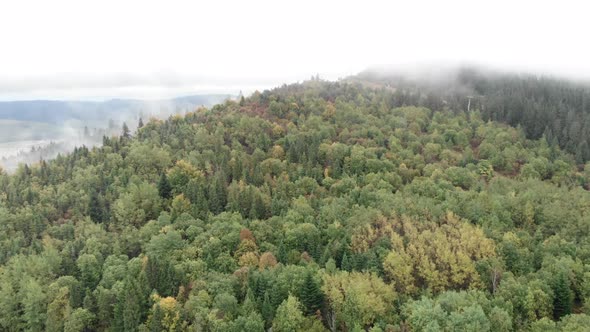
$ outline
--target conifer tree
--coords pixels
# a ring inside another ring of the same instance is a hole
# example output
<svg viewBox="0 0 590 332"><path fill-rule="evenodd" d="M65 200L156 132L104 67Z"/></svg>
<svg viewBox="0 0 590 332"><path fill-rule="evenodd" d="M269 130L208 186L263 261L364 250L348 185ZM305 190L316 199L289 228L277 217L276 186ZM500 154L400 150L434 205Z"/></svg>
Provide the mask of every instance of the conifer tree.
<svg viewBox="0 0 590 332"><path fill-rule="evenodd" d="M164 172L160 175L160 179L158 183L158 190L160 197L164 198L165 199L170 199L172 196L172 188L167 176Z"/></svg>
<svg viewBox="0 0 590 332"><path fill-rule="evenodd" d="M227 196L226 189L221 176L219 175L215 175L209 187L209 208L214 214L218 214L224 211L226 206L227 200Z"/></svg>
<svg viewBox="0 0 590 332"><path fill-rule="evenodd" d="M149 256L145 269L147 281L151 289L156 289L161 296L172 296L177 290L177 284L178 282L174 268L168 260L155 256Z"/></svg>
<svg viewBox="0 0 590 332"><path fill-rule="evenodd" d="M283 242L281 241L278 246L277 251L277 253L276 257L278 261L279 262L284 264L287 263L287 251L285 246Z"/></svg>
<svg viewBox="0 0 590 332"><path fill-rule="evenodd" d="M125 281L123 289L121 294L119 294L114 310L115 316L115 323L113 328L115 330L120 327L120 331L136 331L142 320L142 312L145 311L147 306L142 305L145 301L142 293L138 286L136 281L128 277Z"/></svg>
<svg viewBox="0 0 590 332"><path fill-rule="evenodd" d="M98 310L96 299L93 293L87 288L85 292L85 296L83 300L83 308L88 310L88 311L92 313L96 313Z"/></svg>
<svg viewBox="0 0 590 332"><path fill-rule="evenodd" d="M564 316L568 315L572 312L573 298L572 293L570 287L570 282L565 272L562 272L557 275L553 285L554 297L554 318L557 320Z"/></svg>
<svg viewBox="0 0 590 332"><path fill-rule="evenodd" d="M264 293L264 297L261 308L261 313L263 318L265 322L265 326L270 327L270 324L271 326L274 315L274 309L272 304L270 298L268 291Z"/></svg>
<svg viewBox="0 0 590 332"><path fill-rule="evenodd" d="M131 137L130 130L125 122L124 122L122 126L122 131L121 138L127 140Z"/></svg>
<svg viewBox="0 0 590 332"><path fill-rule="evenodd" d="M104 214L101 202L100 203L99 195L96 190L91 190L89 204L88 212L91 219L96 223L100 223L104 221Z"/></svg>
<svg viewBox="0 0 590 332"><path fill-rule="evenodd" d="M341 270L347 271L351 271L352 269L352 264L349 259L347 253L345 252L342 257L341 262Z"/></svg>
<svg viewBox="0 0 590 332"><path fill-rule="evenodd" d="M308 271L299 293L299 297L304 307L304 312L308 315L312 315L322 308L323 301L323 294L319 286L314 279L312 271Z"/></svg>
<svg viewBox="0 0 590 332"><path fill-rule="evenodd" d="M156 332L165 331L165 327L163 326L162 321L165 317L165 314L160 305L156 305L152 308L152 312L148 320L147 327L148 327L148 331L152 332Z"/></svg>

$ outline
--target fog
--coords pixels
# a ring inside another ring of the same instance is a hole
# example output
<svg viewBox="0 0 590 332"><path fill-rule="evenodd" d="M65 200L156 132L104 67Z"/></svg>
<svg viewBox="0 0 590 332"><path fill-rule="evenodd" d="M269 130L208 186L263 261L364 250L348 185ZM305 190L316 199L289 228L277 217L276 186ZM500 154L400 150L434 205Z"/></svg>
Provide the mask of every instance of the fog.
<svg viewBox="0 0 590 332"><path fill-rule="evenodd" d="M184 94L250 91L302 80L316 74L328 79L336 79L354 74L370 66L382 64L401 65L434 61L463 61L494 67L584 78L590 77L590 46L586 41L590 23L587 19L588 5L580 1L551 2L502 0L484 4L467 1L371 1L362 4L350 1L310 1L275 2L262 0L244 1L121 1L108 0L90 3L68 0L45 1L4 1L0 6L0 37L3 47L0 57L0 100L52 99L165 98Z"/></svg>
<svg viewBox="0 0 590 332"><path fill-rule="evenodd" d="M117 99L100 102L88 101L34 101L0 102L0 165L4 170L11 171L15 170L19 163L33 163L54 158L59 154L70 152L76 147L92 147L101 145L104 137L119 136L125 123L132 132L136 130L140 119L146 124L151 118L164 119L174 114L183 114L201 107L209 107L234 96L223 94L212 94L179 97L172 99L154 100Z"/></svg>
<svg viewBox="0 0 590 332"><path fill-rule="evenodd" d="M247 94L276 86L279 80L270 78L228 78L209 76L190 75L168 72L151 75L114 73L98 75L94 74L80 74L64 73L34 77L22 77L15 79L0 76L0 101L29 100L69 100L102 101L112 99L138 99L155 101L189 95L216 94L227 94L236 95L241 91Z"/></svg>

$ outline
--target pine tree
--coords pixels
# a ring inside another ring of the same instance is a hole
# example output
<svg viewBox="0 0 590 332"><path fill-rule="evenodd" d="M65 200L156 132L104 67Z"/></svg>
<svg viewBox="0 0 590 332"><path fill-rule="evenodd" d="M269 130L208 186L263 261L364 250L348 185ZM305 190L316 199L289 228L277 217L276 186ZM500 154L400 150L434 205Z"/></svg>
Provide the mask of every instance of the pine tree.
<svg viewBox="0 0 590 332"><path fill-rule="evenodd" d="M248 289L243 302L240 309L240 313L242 316L246 316L250 314L251 313L257 312L257 306L254 295L251 289Z"/></svg>
<svg viewBox="0 0 590 332"><path fill-rule="evenodd" d="M554 295L554 317L557 321L562 317L567 315L572 312L573 299L572 294L570 287L570 282L565 272L561 272L557 277L554 282L553 287Z"/></svg>
<svg viewBox="0 0 590 332"><path fill-rule="evenodd" d="M283 287L281 287L277 284L276 283L271 287L270 292L270 301L272 305L273 310L275 310L288 296L289 295L288 290Z"/></svg>
<svg viewBox="0 0 590 332"><path fill-rule="evenodd" d="M124 319L123 315L124 305L124 300L120 298L124 295L120 295L118 300L115 304L113 310L113 319L111 327L112 332L125 332Z"/></svg>
<svg viewBox="0 0 590 332"><path fill-rule="evenodd" d="M266 213L264 203L263 201L260 193L256 192L253 197L249 216L251 220L252 219L262 219L265 217Z"/></svg>
<svg viewBox="0 0 590 332"><path fill-rule="evenodd" d="M123 289L117 298L117 301L114 307L114 321L112 329L115 331L137 331L140 324L143 320L142 313L147 311L147 302L144 293L138 284L138 282L130 277L127 277L124 283Z"/></svg>
<svg viewBox="0 0 590 332"><path fill-rule="evenodd" d="M308 271L299 293L299 297L307 315L314 315L317 311L321 309L323 302L323 294L319 286L314 279L312 272Z"/></svg>
<svg viewBox="0 0 590 332"><path fill-rule="evenodd" d="M127 140L131 137L129 128L128 127L126 123L124 122L122 126L122 131L121 138Z"/></svg>
<svg viewBox="0 0 590 332"><path fill-rule="evenodd" d="M92 313L96 313L98 310L96 299L93 293L87 288L85 292L85 296L83 300L83 308L88 310L88 311Z"/></svg>
<svg viewBox="0 0 590 332"><path fill-rule="evenodd" d="M171 296L175 294L178 286L178 282L175 270L169 260L155 256L150 256L148 259L145 270L147 281L151 289L155 289L161 296Z"/></svg>
<svg viewBox="0 0 590 332"><path fill-rule="evenodd" d="M165 314L160 305L156 304L152 309L152 312L148 320L147 326L149 331L152 332L159 332L164 331L166 330L161 321L165 318Z"/></svg>
<svg viewBox="0 0 590 332"><path fill-rule="evenodd" d="M206 220L209 212L209 205L207 197L206 187L200 183L198 185L193 203L193 211L195 216L204 220Z"/></svg>
<svg viewBox="0 0 590 332"><path fill-rule="evenodd" d="M96 223L100 223L104 221L104 214L101 202L99 198L99 195L96 190L92 190L90 194L89 206L88 211L90 218Z"/></svg>
<svg viewBox="0 0 590 332"><path fill-rule="evenodd" d="M281 241L278 246L276 258L277 258L278 262L285 264L287 263L287 259L288 257L286 248L283 242Z"/></svg>
<svg viewBox="0 0 590 332"><path fill-rule="evenodd" d="M168 179L167 175L164 173L162 173L160 179L158 183L158 191L160 196L165 199L170 199L172 196L172 188Z"/></svg>
<svg viewBox="0 0 590 332"><path fill-rule="evenodd" d="M368 270L373 271L381 275L382 275L383 270L382 259L379 258L375 251L370 251L368 254L368 258L366 262L366 266Z"/></svg>
<svg viewBox="0 0 590 332"><path fill-rule="evenodd" d="M227 200L226 191L224 183L220 175L216 175L213 180L209 188L209 208L214 214L218 214L224 211L226 206Z"/></svg>
<svg viewBox="0 0 590 332"><path fill-rule="evenodd" d="M352 264L349 259L347 253L345 252L342 257L341 262L341 267L340 265L341 270L346 271L351 271L352 269Z"/></svg>
<svg viewBox="0 0 590 332"><path fill-rule="evenodd" d="M140 116L138 124L138 129L142 128L144 125L142 118Z"/></svg>
<svg viewBox="0 0 590 332"><path fill-rule="evenodd" d="M122 311L124 331L137 331L137 328L142 320L142 312L144 309L141 304L144 300L136 281L129 278L126 279L122 298L118 302L123 304L123 311Z"/></svg>
<svg viewBox="0 0 590 332"><path fill-rule="evenodd" d="M274 317L274 309L270 299L269 293L265 291L264 297L261 308L261 314L265 322L265 326L270 327L272 323L272 321Z"/></svg>
<svg viewBox="0 0 590 332"><path fill-rule="evenodd" d="M43 184L46 185L49 178L50 172L49 168L46 161L44 160L42 160L40 164L41 166L40 173L40 177Z"/></svg>

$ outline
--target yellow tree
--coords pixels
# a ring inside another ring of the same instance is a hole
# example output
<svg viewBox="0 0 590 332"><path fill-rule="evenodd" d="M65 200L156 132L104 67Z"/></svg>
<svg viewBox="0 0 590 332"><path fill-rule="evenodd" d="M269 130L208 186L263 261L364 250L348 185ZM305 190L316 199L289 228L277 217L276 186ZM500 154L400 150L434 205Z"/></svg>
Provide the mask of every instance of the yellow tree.
<svg viewBox="0 0 590 332"><path fill-rule="evenodd" d="M372 325L376 320L391 317L391 313L393 309L393 303L396 298L396 294L393 289L374 273L358 272L348 272L344 271L332 275L328 274L324 275L324 284L322 288L326 296L331 309L331 316L335 320L337 325L343 325L350 329L357 325L368 327Z"/></svg>
<svg viewBox="0 0 590 332"><path fill-rule="evenodd" d="M419 223L407 217L402 218L402 228L405 240L396 234L392 236L392 250L385 259L383 265L385 273L398 291L411 294L418 287L425 287L435 292L439 292L449 288L458 289L477 288L481 287L482 283L476 269L476 261L496 256L494 242L485 236L482 229L456 217L453 213L449 212L440 224L430 223Z"/></svg>
<svg viewBox="0 0 590 332"><path fill-rule="evenodd" d="M414 270L414 262L411 256L406 253L401 236L396 233L392 234L392 246L393 250L387 255L383 263L383 268L386 275L397 291L402 294L413 294L415 291L415 282L413 274Z"/></svg>

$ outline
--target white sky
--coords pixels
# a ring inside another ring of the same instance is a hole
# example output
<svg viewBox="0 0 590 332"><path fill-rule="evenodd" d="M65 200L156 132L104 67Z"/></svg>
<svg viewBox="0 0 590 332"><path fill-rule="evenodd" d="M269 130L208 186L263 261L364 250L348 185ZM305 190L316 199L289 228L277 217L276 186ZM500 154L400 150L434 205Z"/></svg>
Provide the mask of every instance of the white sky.
<svg viewBox="0 0 590 332"><path fill-rule="evenodd" d="M309 78L313 74L332 79L349 75L376 64L406 64L440 62L465 62L590 78L590 7L583 1L369 1L279 1L219 1L43 0L0 0L0 99L141 97L156 98L203 92L224 92L251 91Z"/></svg>

